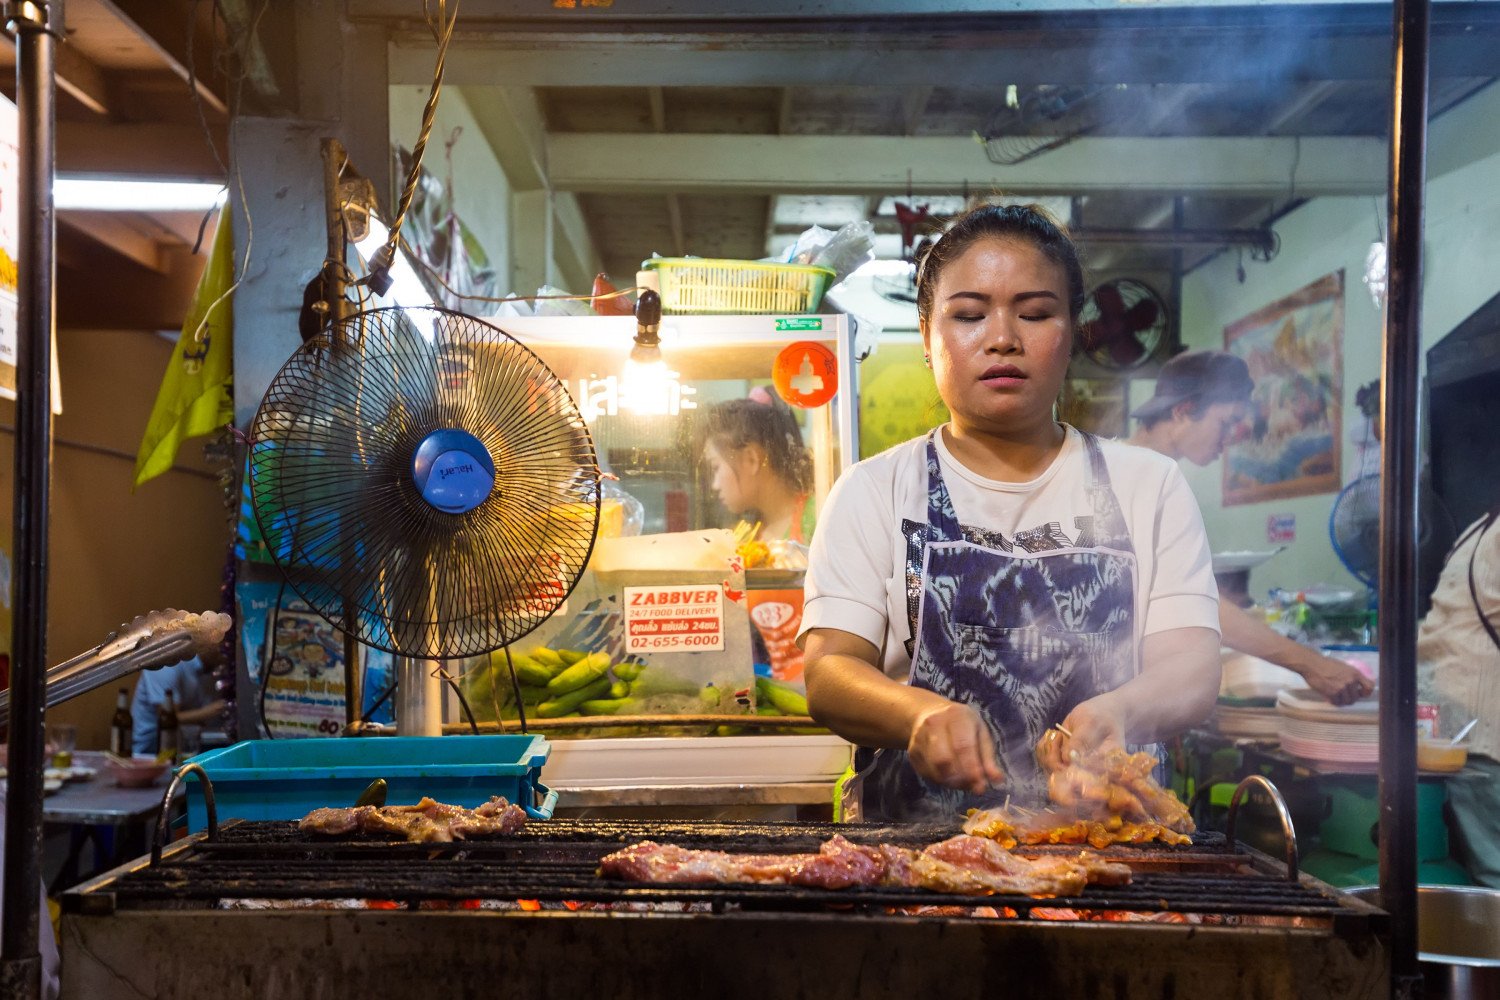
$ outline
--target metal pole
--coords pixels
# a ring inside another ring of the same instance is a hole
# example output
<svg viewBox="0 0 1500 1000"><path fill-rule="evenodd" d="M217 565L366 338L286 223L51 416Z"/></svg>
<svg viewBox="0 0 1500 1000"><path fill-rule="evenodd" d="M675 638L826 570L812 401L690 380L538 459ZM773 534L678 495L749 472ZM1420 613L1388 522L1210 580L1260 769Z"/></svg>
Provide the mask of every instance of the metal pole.
<svg viewBox="0 0 1500 1000"><path fill-rule="evenodd" d="M1383 905L1391 913L1392 997L1420 997L1423 991L1417 952L1416 705L1418 414L1419 397L1423 211L1428 84L1429 0L1395 0L1391 148L1389 187L1389 293L1385 312L1382 409L1381 551L1379 577L1380 713L1380 876Z"/></svg>
<svg viewBox="0 0 1500 1000"><path fill-rule="evenodd" d="M6 18L17 37L17 98L19 117L19 245L17 409L14 494L15 597L12 641L11 720L8 755L9 778L5 823L4 888L0 914L0 997L39 998L42 972L39 943L46 653L48 516L51 437L51 353L54 317L54 220L52 188L55 140L54 24L63 25L61 1L5 3Z"/></svg>

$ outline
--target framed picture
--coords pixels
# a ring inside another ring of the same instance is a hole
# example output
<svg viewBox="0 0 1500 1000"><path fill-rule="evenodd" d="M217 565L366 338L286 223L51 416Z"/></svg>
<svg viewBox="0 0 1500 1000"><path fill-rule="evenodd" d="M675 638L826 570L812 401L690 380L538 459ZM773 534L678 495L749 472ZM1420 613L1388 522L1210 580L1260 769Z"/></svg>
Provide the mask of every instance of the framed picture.
<svg viewBox="0 0 1500 1000"><path fill-rule="evenodd" d="M1341 269L1224 327L1225 349L1247 361L1254 384L1250 433L1226 447L1223 468L1223 501L1226 506L1338 491L1341 484L1342 338L1344 319L1344 274Z"/></svg>
<svg viewBox="0 0 1500 1000"><path fill-rule="evenodd" d="M1059 419L1080 429L1106 438L1124 438L1127 432L1127 381L1122 379L1071 378L1065 381L1059 400Z"/></svg>

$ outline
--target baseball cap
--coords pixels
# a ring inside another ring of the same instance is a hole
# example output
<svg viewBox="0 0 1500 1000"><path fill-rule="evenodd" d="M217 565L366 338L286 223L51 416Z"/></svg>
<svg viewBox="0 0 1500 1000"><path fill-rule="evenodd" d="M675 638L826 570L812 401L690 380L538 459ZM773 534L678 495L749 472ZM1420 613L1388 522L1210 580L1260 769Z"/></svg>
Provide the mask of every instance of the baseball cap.
<svg viewBox="0 0 1500 1000"><path fill-rule="evenodd" d="M1132 416L1138 419L1148 419L1166 414L1180 402L1197 399L1205 403L1247 401L1254 388L1247 364L1240 357L1221 351L1199 350L1182 353L1168 360L1159 372L1153 397L1132 412Z"/></svg>

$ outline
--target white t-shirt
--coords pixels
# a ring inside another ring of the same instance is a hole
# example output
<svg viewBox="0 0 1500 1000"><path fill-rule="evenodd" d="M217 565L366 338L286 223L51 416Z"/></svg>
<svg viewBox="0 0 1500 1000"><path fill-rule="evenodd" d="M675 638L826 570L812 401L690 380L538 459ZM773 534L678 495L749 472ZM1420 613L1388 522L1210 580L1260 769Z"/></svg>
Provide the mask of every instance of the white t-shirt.
<svg viewBox="0 0 1500 1000"><path fill-rule="evenodd" d="M1440 723L1445 734L1452 734L1474 717L1481 719L1469 739L1469 750L1500 760L1500 653L1482 623L1469 587L1469 567L1473 561L1475 590L1485 615L1500 630L1500 524L1493 525L1481 535L1477 529L1483 518L1466 528L1459 544L1448 557L1432 597L1432 606L1420 625L1417 639L1418 683L1421 698L1438 704Z"/></svg>
<svg viewBox="0 0 1500 1000"><path fill-rule="evenodd" d="M864 638L881 649L881 666L890 677L905 680L911 665L904 646L909 636L903 521L927 522L928 492L925 434L848 468L834 486L819 519L810 550L801 631L832 627ZM1184 626L1218 629L1218 599L1209 546L1197 502L1175 462L1152 451L1114 441L1098 441L1137 556L1135 638ZM1077 518L1089 516L1087 451L1080 433L1066 424L1066 439L1058 456L1043 474L1028 483L1010 483L983 478L960 463L946 447L941 430L936 436L939 462L959 523L1012 537L1035 530L1068 545L1078 535Z"/></svg>

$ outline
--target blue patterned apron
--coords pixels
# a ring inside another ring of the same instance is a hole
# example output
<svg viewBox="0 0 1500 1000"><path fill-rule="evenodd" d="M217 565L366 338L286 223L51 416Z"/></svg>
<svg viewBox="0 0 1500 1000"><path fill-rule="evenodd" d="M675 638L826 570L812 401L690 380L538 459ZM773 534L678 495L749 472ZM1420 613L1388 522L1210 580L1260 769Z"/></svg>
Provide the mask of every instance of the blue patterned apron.
<svg viewBox="0 0 1500 1000"><path fill-rule="evenodd" d="M908 542L907 579L912 684L977 708L991 731L1007 781L984 796L936 785L915 773L904 750L862 751L865 811L870 818L898 821L959 816L969 809L998 805L1008 797L1023 805L1044 803L1047 785L1033 754L1038 738L1081 702L1126 683L1138 669L1134 628L1136 556L1098 441L1081 431L1087 462L1087 490L1091 513L1075 518L1076 538L1070 539L1056 521L1009 537L959 524L942 474L933 437L926 445L929 498L926 525L906 520L902 526Z"/></svg>

